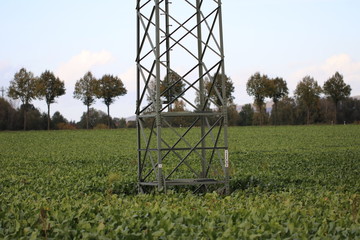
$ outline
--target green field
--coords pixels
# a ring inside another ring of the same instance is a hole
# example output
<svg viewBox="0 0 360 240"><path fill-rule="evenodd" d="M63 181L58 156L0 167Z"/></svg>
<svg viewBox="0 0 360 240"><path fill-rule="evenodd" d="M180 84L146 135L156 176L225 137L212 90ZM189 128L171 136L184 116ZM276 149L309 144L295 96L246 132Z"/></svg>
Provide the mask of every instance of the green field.
<svg viewBox="0 0 360 240"><path fill-rule="evenodd" d="M137 154L136 149L136 129L76 131L0 132L0 239L218 239L360 239L360 125L340 126L237 127L229 129L232 195L223 197L215 193L196 195L186 191L171 191L167 194L136 195Z"/></svg>

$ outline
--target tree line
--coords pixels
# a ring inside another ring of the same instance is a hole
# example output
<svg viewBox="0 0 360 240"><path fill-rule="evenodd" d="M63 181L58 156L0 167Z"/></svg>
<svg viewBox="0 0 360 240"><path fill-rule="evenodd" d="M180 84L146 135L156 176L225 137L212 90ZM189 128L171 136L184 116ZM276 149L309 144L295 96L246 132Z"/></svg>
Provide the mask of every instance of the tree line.
<svg viewBox="0 0 360 240"><path fill-rule="evenodd" d="M322 87L318 83L312 76L306 76L298 83L294 92L294 97L290 97L286 81L280 77L271 78L266 75L256 72L247 81L246 88L248 95L253 97L254 101L253 104L245 104L238 113L237 107L234 103L234 85L230 77L219 75L204 79L204 87L205 95L208 96L212 103L212 109L208 100L206 110L220 111L222 92L220 90L220 96L210 89L214 87L221 89L221 79L225 78L225 84L227 100L227 109L229 122L229 126L246 125L288 125L311 124L323 124L352 123L360 121L360 100L349 97L351 93L351 87L344 82L343 76L338 71L326 81ZM175 100L177 96L181 95L185 88L185 85L178 74L171 72L160 83L160 89L162 96L164 102L174 102L173 106L169 105L169 111L186 111L186 105L184 101L180 100ZM178 126L190 124L193 119L179 117L167 120L173 123L173 125ZM155 81L150 82L151 93L155 95ZM198 93L194 101L198 110L200 102L200 97ZM266 109L266 101L271 101L272 105L271 110ZM148 95L148 101L151 102L154 96ZM174 86L172 89L167 86Z"/></svg>
<svg viewBox="0 0 360 240"><path fill-rule="evenodd" d="M36 116L38 122L37 127L32 126L31 129L43 129L43 124L44 114L40 114L36 108L31 104L34 99L45 100L47 105L47 112L46 117L47 125L46 129L50 130L51 126L50 105L55 102L55 99L65 94L66 91L64 82L54 75L54 73L48 70L44 71L40 76L36 76L31 72L22 67L14 76L13 80L10 81L10 85L6 95L12 99L21 101L21 105L19 109L15 110L3 97L0 102L0 129L5 130L18 130L18 121L22 119L24 131L28 128L28 118L31 112L32 117ZM87 129L89 128L90 106L94 103L96 99L102 99L107 107L107 113L106 122L109 129L112 125L112 120L110 116L110 105L114 102L117 97L125 95L127 91L121 79L116 76L108 74L103 75L101 79L96 79L90 71L75 83L75 89L73 94L74 98L81 100L87 107L87 113L85 119ZM69 124L67 120L61 116L64 120L64 123ZM61 113L56 113L53 117L57 117ZM94 110L92 112L100 112Z"/></svg>
<svg viewBox="0 0 360 240"><path fill-rule="evenodd" d="M220 96L214 93L208 95L212 87L221 88L221 78L225 79L229 125L233 126L240 125L285 125L333 123L351 123L360 121L360 100L350 98L351 87L345 83L342 75L338 71L326 81L322 87L312 76L306 76L297 84L293 97L290 97L286 81L280 77L270 78L265 74L257 72L248 79L246 86L247 93L254 98L253 104L245 104L238 113L234 100L234 85L230 77L218 75L204 80L204 90L210 101L206 100L206 111L220 111L222 90ZM97 80L90 71L76 82L73 97L81 101L88 108L78 123L67 121L58 111L50 118L50 105L55 102L55 98L65 94L65 87L63 82L51 72L47 70L38 77L34 77L32 73L23 68L13 76L7 95L13 99L20 99L22 105L15 111L3 98L0 102L0 129L19 129L19 121L23 120L23 129L27 129L27 125L32 129L49 129L96 128L137 127L134 122L126 123L126 119L110 118L110 106L117 97L125 95L127 91L121 79L115 76L107 74ZM160 83L161 98L164 103L170 103L167 111L187 111L185 102L176 98L183 93L186 86L180 75L174 72L169 72ZM45 99L48 107L47 114L42 114L30 103L35 99ZM167 120L175 126L187 125L192 119L178 117ZM97 99L102 99L107 108L107 114L91 107ZM146 98L151 103L154 99L156 83L152 80L149 84L151 89ZM37 119L37 124L27 124L28 118ZM266 107L266 101L272 101L271 112ZM197 94L195 101L195 105L203 104ZM151 107L147 111L155 111ZM7 119L3 116L11 116ZM212 108L209 106L212 101Z"/></svg>
<svg viewBox="0 0 360 240"><path fill-rule="evenodd" d="M344 82L343 76L338 71L326 81L322 87L318 83L312 76L306 76L298 83L294 92L294 97L289 97L289 91L285 80L278 77L272 79L265 75L257 72L248 79L247 86L247 91L249 95L254 97L254 101L255 109L248 105L244 105L240 113L239 125L248 125L279 124L286 125L305 124L328 123L336 124L339 123L351 123L360 121L360 103L358 99L349 98L351 91L351 87ZM271 112L267 112L265 108L265 99L272 100L273 104Z"/></svg>

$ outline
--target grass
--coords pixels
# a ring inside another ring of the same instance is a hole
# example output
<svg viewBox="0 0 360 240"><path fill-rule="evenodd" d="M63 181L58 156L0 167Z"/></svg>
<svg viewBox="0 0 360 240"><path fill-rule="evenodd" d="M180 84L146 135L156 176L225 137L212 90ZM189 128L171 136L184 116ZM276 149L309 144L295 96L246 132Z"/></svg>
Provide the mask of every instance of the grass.
<svg viewBox="0 0 360 240"><path fill-rule="evenodd" d="M134 129L82 131L58 131L0 132L0 238L7 239L157 239L218 239L268 239L309 239L360 238L360 222L359 218L360 200L360 126L353 125L335 126L229 127L229 147L231 166L231 184L233 192L230 196L220 196L214 193L198 196L185 191L154 195L136 195L137 162L136 157L136 133Z"/></svg>

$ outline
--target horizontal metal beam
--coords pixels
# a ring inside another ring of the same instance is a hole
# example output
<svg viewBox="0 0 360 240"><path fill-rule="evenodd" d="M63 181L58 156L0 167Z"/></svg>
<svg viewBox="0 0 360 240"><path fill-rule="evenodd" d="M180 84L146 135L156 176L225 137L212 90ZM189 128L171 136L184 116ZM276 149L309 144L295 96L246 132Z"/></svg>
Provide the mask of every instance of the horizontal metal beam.
<svg viewBox="0 0 360 240"><path fill-rule="evenodd" d="M222 180L209 179L203 178L199 178L201 179L179 179L169 180L165 180L165 185L170 186L192 185L208 185L213 184L211 185L218 184L223 184L226 182ZM145 186L157 186L159 182L155 181L153 182L139 182L140 185Z"/></svg>
<svg viewBox="0 0 360 240"><path fill-rule="evenodd" d="M162 112L160 115L163 117L195 117L199 116L212 117L221 117L221 113L215 112L180 112L182 113L176 112ZM139 118L152 118L156 117L156 114L154 113L149 113L151 114L147 114L139 115Z"/></svg>
<svg viewBox="0 0 360 240"><path fill-rule="evenodd" d="M146 149L138 149L138 151L179 151L196 150L205 150L222 149L228 149L225 147L197 147L195 148L163 148L159 149L155 148L157 149L152 148Z"/></svg>

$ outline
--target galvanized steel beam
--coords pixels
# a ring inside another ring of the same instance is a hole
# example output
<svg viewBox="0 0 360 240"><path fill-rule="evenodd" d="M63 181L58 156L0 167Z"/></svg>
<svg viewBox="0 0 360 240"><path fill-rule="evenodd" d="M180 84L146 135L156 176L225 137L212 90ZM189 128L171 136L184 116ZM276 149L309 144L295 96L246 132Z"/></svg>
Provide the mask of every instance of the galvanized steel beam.
<svg viewBox="0 0 360 240"><path fill-rule="evenodd" d="M144 192L146 186L157 187L158 191L165 191L169 186L188 185L198 185L196 191L201 190L206 191L208 185L219 185L224 187L226 193L229 194L229 171L227 131L227 102L225 84L224 48L223 35L221 1L185 0L178 0L171 2L167 0L137 0L137 53L136 57L137 69L137 99L136 103L138 178L139 191ZM186 104L186 109L174 109L174 104ZM174 80L170 79L171 73L178 78ZM217 96L220 102L215 101L213 96ZM221 88L216 87L219 80ZM168 83L164 82L166 75ZM177 121L181 122L180 127Z"/></svg>

